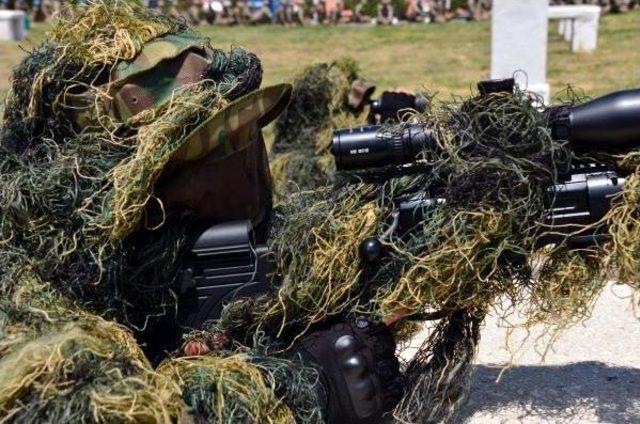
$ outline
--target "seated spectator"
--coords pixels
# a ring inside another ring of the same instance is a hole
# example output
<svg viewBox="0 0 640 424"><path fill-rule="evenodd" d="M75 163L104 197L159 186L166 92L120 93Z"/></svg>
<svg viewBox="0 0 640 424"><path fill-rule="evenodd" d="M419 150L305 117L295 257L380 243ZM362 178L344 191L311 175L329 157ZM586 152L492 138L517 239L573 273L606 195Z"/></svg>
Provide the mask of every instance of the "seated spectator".
<svg viewBox="0 0 640 424"><path fill-rule="evenodd" d="M60 0L42 0L38 2L34 2L34 10L35 8L34 17L34 21L50 20L54 14L59 13L62 5Z"/></svg>
<svg viewBox="0 0 640 424"><path fill-rule="evenodd" d="M304 11L303 7L304 3L304 0L281 0L276 16L277 22L283 25L288 26L294 24L304 25Z"/></svg>
<svg viewBox="0 0 640 424"><path fill-rule="evenodd" d="M207 23L212 24L222 24L221 19L225 13L225 9L222 0L205 0L202 4L202 13Z"/></svg>
<svg viewBox="0 0 640 424"><path fill-rule="evenodd" d="M455 19L461 21L469 21L473 20L474 17L472 12L466 7L457 7L454 12L453 15L453 19Z"/></svg>
<svg viewBox="0 0 640 424"><path fill-rule="evenodd" d="M250 22L251 24L268 23L272 21L272 17L270 9L266 0L249 0L250 11L251 17Z"/></svg>
<svg viewBox="0 0 640 424"><path fill-rule="evenodd" d="M249 0L237 0L233 11L234 23L241 25L245 25L251 21L251 11L249 5Z"/></svg>
<svg viewBox="0 0 640 424"><path fill-rule="evenodd" d="M325 8L325 23L334 24L338 23L341 15L342 9L344 8L344 4L343 0L324 0Z"/></svg>
<svg viewBox="0 0 640 424"><path fill-rule="evenodd" d="M468 4L471 11L475 20L484 20L489 19L491 11L492 1L490 0L468 0Z"/></svg>
<svg viewBox="0 0 640 424"><path fill-rule="evenodd" d="M292 10L292 14L293 22L298 24L300 25L304 25L305 5L305 0L294 0L293 8Z"/></svg>
<svg viewBox="0 0 640 424"><path fill-rule="evenodd" d="M453 17L453 14L450 9L451 7L451 0L432 0L431 8L432 10L431 14L433 22L440 23L445 23Z"/></svg>
<svg viewBox="0 0 640 424"><path fill-rule="evenodd" d="M200 23L201 17L200 9L198 4L191 0L175 0L176 8L173 16L175 16L183 19L190 25L196 25Z"/></svg>
<svg viewBox="0 0 640 424"><path fill-rule="evenodd" d="M277 19L277 14L280 7L280 0L268 0L269 2L269 7L272 18L272 22L275 22Z"/></svg>
<svg viewBox="0 0 640 424"><path fill-rule="evenodd" d="M352 22L357 23L369 23L372 19L364 13L364 9L367 3L367 0L359 0L354 7L354 11L353 15Z"/></svg>
<svg viewBox="0 0 640 424"><path fill-rule="evenodd" d="M42 8L42 4L41 0L33 0L32 4L31 13L31 19L35 22L41 22L46 20L47 18L44 13ZM2 2L0 2L0 5L2 5Z"/></svg>
<svg viewBox="0 0 640 424"><path fill-rule="evenodd" d="M347 8L345 8L341 11L340 16L339 24L340 23L345 23L345 24L353 22L354 16L354 14L352 10Z"/></svg>
<svg viewBox="0 0 640 424"><path fill-rule="evenodd" d="M397 18L395 18L394 13L393 5L391 4L391 0L383 0L378 4L377 11L377 23L383 25L391 25L397 23Z"/></svg>
<svg viewBox="0 0 640 424"><path fill-rule="evenodd" d="M408 0L407 4L406 15L407 20L411 22L430 22L432 18L432 9L430 0Z"/></svg>
<svg viewBox="0 0 640 424"><path fill-rule="evenodd" d="M324 0L312 0L311 9L311 23L315 25L319 24L323 22L325 18L324 13Z"/></svg>

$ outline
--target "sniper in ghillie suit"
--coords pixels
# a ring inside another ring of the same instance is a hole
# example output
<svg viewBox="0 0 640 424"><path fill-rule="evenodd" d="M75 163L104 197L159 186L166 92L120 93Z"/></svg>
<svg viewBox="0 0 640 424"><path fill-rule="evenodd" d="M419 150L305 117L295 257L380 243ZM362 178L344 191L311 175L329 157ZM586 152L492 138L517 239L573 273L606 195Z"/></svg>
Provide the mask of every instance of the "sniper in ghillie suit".
<svg viewBox="0 0 640 424"><path fill-rule="evenodd" d="M526 325L544 324L555 330L587 317L606 282L612 277L639 289L640 245L638 89L616 93L591 101L572 96L561 106L541 108L539 100L506 81L481 83L477 94L462 100L442 101L428 94L385 92L374 102L372 86L351 59L309 66L290 83L263 87L260 58L243 48L219 46L177 20L154 13L135 2L90 1L64 10L43 44L30 51L13 72L0 132L0 290L0 419L7 422L369 423L373 422L432 423L452 420L464 400L484 316L505 302L524 308ZM413 338L427 322L428 336L411 361L399 363L397 346ZM274 139L265 142L262 129L274 122Z"/></svg>

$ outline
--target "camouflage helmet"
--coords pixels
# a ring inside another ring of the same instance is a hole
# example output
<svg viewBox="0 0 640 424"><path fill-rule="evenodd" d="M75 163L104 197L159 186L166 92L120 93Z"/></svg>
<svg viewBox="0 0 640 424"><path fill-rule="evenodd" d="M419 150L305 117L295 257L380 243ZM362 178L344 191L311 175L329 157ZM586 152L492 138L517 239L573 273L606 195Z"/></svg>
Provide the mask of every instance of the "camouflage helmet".
<svg viewBox="0 0 640 424"><path fill-rule="evenodd" d="M63 97L64 108L77 128L82 132L107 131L116 134L127 134L127 128L135 127L139 117L164 108L176 99L176 94L208 80L213 89L220 93L220 100L208 106L211 110L200 111L199 118L173 137L169 149L164 151L160 162L156 161L153 169L162 170L146 182L148 194L159 179L165 187L173 180L165 175L174 175L186 166L201 166L206 156L206 166L211 167L212 163L239 154L257 143L246 155L258 157L249 160L258 168L247 172L261 174L250 182L242 183L242 174L234 184L233 176L215 177L229 186L225 192L215 192L216 196L228 200L242 190L255 191L255 185L269 186L267 190L249 200L243 200L247 205L246 211L235 213L217 212L206 218L254 218L264 215L271 206L270 177L260 129L276 118L289 102L292 89L289 83L258 89L263 71L256 57L237 47L227 54L211 48L206 39L189 29L180 32L163 34L147 41L133 58L116 62L109 68L108 79L101 84L88 85L67 90ZM220 71L220 63L226 61L233 65L234 56L246 55L249 63L242 65L247 69L234 79ZM187 184L195 198L213 194L210 189L200 189L202 185L183 176L173 179ZM184 201L182 193L177 200L175 194L161 200L187 208L197 209L201 201ZM126 218L125 231L116 231L116 236L126 235L135 230L138 220ZM124 198L118 209L129 210L141 202ZM237 173L237 168L221 167L226 173ZM133 182L138 180L130 171L126 177ZM159 191L165 194L178 192L172 188ZM138 172L150 172L139 167ZM136 207L138 216L142 208ZM215 198L208 201L222 201Z"/></svg>
<svg viewBox="0 0 640 424"><path fill-rule="evenodd" d="M157 109L170 102L177 91L209 78L215 81L216 73L211 71L220 53L208 47L206 40L194 32L188 30L175 34L169 33L148 41L133 59L118 62L110 71L109 80L98 87L91 87L79 92L70 92L64 97L65 107L70 111L76 125L88 131L102 127L119 127L134 119L139 114L150 109ZM206 157L208 166L246 149L261 138L260 129L276 118L289 102L292 89L287 83L250 91L253 87L239 88L239 82L222 87L225 81L217 82L230 103L212 113L174 144L163 174L172 173L189 163L193 164ZM258 155L257 164L263 185L270 185L270 178L266 164L266 152L252 152ZM263 193L257 201L265 206L258 212L254 206L245 214L257 216L265 213L264 208L268 208L270 193ZM176 196L172 194L169 203L179 203L184 207L198 208L197 202L175 201ZM228 187L233 192L249 189L238 181L237 187ZM193 191L200 187L197 182L183 181ZM218 212L214 218L236 216ZM164 186L170 179L163 175ZM257 85L254 77L249 85ZM193 196L202 197L203 193L199 192ZM175 191L164 189L164 193ZM176 177L181 181L185 178Z"/></svg>
<svg viewBox="0 0 640 424"><path fill-rule="evenodd" d="M133 59L118 62L110 71L109 81L97 87L91 87L79 92L65 94L65 105L72 115L75 123L82 129L123 123L149 108L159 108L171 99L175 91L208 78L214 79L216 75L211 75L211 67L216 61L219 53L208 47L205 39L195 32L188 30L177 34L166 34L149 41ZM208 153L223 157L245 146L250 140L255 139L257 131L277 117L288 103L291 95L291 85L281 84L250 92L237 100L237 85L226 88L226 96L234 100L218 112L214 113L184 138L178 149L171 157L171 161L188 161L197 159Z"/></svg>

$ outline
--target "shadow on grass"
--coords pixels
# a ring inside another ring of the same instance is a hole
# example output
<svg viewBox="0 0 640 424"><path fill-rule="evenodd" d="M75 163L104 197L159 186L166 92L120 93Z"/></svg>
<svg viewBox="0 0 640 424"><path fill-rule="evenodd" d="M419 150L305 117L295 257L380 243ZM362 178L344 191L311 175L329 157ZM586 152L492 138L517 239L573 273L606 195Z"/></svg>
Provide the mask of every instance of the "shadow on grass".
<svg viewBox="0 0 640 424"><path fill-rule="evenodd" d="M501 422L528 422L527 418L534 418L538 422L580 422L580 411L586 411L589 416L601 422L616 423L640 423L640 368L613 367L599 362L581 362L558 366L516 366L503 373L500 383L495 382L502 368L483 365L476 366L469 401L460 413L457 422L462 423L478 412L492 414ZM515 415L503 416L503 408L514 408Z"/></svg>

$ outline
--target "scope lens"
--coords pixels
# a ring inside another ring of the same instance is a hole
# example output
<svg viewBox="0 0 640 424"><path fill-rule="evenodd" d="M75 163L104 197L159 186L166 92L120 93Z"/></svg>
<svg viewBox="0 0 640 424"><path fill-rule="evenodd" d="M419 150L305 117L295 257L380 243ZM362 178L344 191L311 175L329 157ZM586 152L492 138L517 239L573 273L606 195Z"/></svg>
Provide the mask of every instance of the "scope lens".
<svg viewBox="0 0 640 424"><path fill-rule="evenodd" d="M611 93L578 106L572 107L570 117L570 142L575 146L592 150L616 150L640 147L640 89L635 89Z"/></svg>
<svg viewBox="0 0 640 424"><path fill-rule="evenodd" d="M334 131L331 151L335 158L337 170L352 170L404 164L415 160L424 147L433 140L432 132L417 123L402 128L390 129L379 126L368 126L342 129Z"/></svg>
<svg viewBox="0 0 640 424"><path fill-rule="evenodd" d="M569 141L572 147L579 150L594 151L622 151L640 147L640 89L634 89L615 92L576 106L562 106L551 108L551 126L552 134L555 139Z"/></svg>

